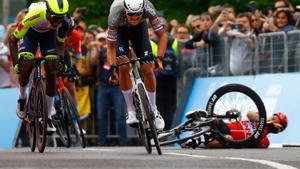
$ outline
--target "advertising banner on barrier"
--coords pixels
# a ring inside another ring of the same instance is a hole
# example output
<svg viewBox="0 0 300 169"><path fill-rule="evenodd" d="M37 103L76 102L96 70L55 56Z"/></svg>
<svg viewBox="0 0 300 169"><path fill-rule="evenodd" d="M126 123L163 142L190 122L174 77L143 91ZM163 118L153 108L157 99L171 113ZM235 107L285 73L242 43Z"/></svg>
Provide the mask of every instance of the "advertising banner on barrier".
<svg viewBox="0 0 300 169"><path fill-rule="evenodd" d="M10 89L0 89L0 116L1 114L0 121L0 149L3 148L10 148L14 147L15 137L17 133L17 129L20 121L16 114L16 105L18 97L18 89L14 88Z"/></svg>
<svg viewBox="0 0 300 169"><path fill-rule="evenodd" d="M264 103L267 111L267 115L270 116L274 113L279 112L284 112L288 117L289 122L288 126L284 132L277 134L270 134L269 138L272 144L300 144L300 135L298 134L300 115L298 107L300 102L300 88L298 87L300 80L300 73L291 73L287 74L271 74L252 76L219 77L211 78L198 78L195 82L186 106L185 111L183 114L194 109L205 109L208 99L215 90L221 86L231 83L237 83L245 85L255 90L259 96L260 96ZM183 116L181 121L185 121L185 117Z"/></svg>

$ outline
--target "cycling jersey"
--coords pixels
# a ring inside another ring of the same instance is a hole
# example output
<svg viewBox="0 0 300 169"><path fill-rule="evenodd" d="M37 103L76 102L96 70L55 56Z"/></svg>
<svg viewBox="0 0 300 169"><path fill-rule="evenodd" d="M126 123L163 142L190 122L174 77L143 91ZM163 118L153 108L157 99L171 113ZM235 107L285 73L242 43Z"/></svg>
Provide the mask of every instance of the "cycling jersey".
<svg viewBox="0 0 300 169"><path fill-rule="evenodd" d="M65 28L61 26L61 24L56 27L53 27L47 19L46 16L47 10L46 3L44 2L40 2L38 3L34 3L30 5L29 10L25 17L18 25L13 34L17 39L21 39L28 31L31 28L37 32L42 33L49 32L47 31L55 30L60 32L62 32L57 34L57 40L62 43L64 43L65 37L65 31L62 31L58 29L61 28Z"/></svg>
<svg viewBox="0 0 300 169"><path fill-rule="evenodd" d="M248 138L252 135L254 131L257 127L257 123L256 122L252 122L248 120L245 120L240 122L234 123L226 123L227 126L230 130L230 134L234 140L244 140ZM268 147L270 143L268 138L267 137L268 132L266 129L263 133L264 136L263 137L260 142L257 146L261 148L266 148Z"/></svg>
<svg viewBox="0 0 300 169"><path fill-rule="evenodd" d="M107 38L110 43L114 44L117 42L118 28L118 27L123 26L130 26L128 23L126 16L126 12L124 6L124 0L114 0L114 1L110 8L110 12L108 18L108 36ZM153 5L150 1L146 0L144 2L144 9L142 18L141 22L144 22L148 17L155 32L159 32L159 31L163 30L163 26L160 21L156 13L156 11Z"/></svg>
<svg viewBox="0 0 300 169"><path fill-rule="evenodd" d="M74 31L73 29L69 36L69 40L68 38L65 45L65 48L73 53L73 57L77 59L80 59L82 57L82 53L81 46L82 37L80 32L74 29Z"/></svg>

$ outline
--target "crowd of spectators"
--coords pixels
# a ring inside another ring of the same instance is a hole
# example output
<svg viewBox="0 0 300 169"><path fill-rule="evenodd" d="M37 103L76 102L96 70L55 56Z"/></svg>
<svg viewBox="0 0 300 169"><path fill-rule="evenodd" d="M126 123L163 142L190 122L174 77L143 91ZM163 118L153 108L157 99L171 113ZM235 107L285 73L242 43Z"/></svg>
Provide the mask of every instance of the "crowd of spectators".
<svg viewBox="0 0 300 169"><path fill-rule="evenodd" d="M162 17L160 18L168 32L169 41L167 51L163 63L166 70L161 74L156 74L157 80L157 102L158 108L166 122L166 130L171 127L173 116L180 100L177 93L184 82L185 71L191 68L196 68L197 73L202 76L237 75L246 75L263 72L264 73L284 72L284 37L278 36L270 39L266 37L260 39L259 36L265 33L283 32L286 33L299 28L299 11L286 0L275 0L274 6L261 9L256 8L255 3L249 2L249 10L241 13L236 13L236 9L229 4L213 6L201 14L192 14L188 16L185 23L180 23L175 19L168 21ZM79 69L80 77L76 82L76 88L80 115L87 134L96 134L100 136L97 142L98 145L107 145L105 137L107 133L107 115L114 118L120 138L119 145L126 145L127 139L124 111L126 110L118 83L114 84L108 84L108 76L110 67L107 62L106 53L106 29L97 25L91 25L87 26L81 16L82 8L76 8L73 14L76 24L75 29L82 33L82 64ZM24 17L26 11L22 10L16 15L15 22L5 27L0 25L0 88L15 87L17 86L16 78L12 70L11 59L9 56L8 46L9 36L19 23ZM297 58L297 49L293 52L289 52L288 59L288 65L294 65L288 68L289 71L298 71ZM157 50L157 41L152 29L149 27L149 35L154 55ZM293 39L295 43L289 43L289 45L294 45L294 50L297 45L297 39ZM254 63L259 63L259 69L256 68Z"/></svg>

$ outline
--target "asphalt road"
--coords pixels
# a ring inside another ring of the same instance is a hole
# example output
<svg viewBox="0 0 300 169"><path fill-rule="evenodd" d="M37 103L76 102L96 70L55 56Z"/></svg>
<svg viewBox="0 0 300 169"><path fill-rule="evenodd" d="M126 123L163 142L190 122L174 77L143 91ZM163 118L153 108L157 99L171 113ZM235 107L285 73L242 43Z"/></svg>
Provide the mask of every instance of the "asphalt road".
<svg viewBox="0 0 300 169"><path fill-rule="evenodd" d="M0 150L0 169L43 169L75 169L79 168L92 169L98 168L115 169L169 169L191 169L195 168L216 169L256 169L254 168L265 169L275 168L278 169L291 169L300 168L300 148L280 148L258 149L180 149L169 147L163 147L163 155L159 156L154 148L152 154L147 154L145 149L142 147L90 147L85 149L77 148L51 148L47 147L44 153L30 152L29 148L19 148L8 150Z"/></svg>

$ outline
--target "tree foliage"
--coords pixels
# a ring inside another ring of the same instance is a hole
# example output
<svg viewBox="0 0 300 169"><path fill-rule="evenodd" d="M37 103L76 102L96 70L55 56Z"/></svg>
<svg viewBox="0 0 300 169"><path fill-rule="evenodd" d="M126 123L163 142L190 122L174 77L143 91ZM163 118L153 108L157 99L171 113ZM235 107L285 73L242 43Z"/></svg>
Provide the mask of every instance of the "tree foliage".
<svg viewBox="0 0 300 169"><path fill-rule="evenodd" d="M171 19L175 18L179 20L179 22L184 23L186 18L190 14L200 14L205 11L207 11L208 7L210 6L227 3L233 5L238 13L241 12L248 11L248 4L250 0L226 0L228 1L220 0L150 0L155 6L158 11L164 15L167 19ZM83 14L84 18L88 24L96 24L104 26L107 26L107 18L110 6L113 0L69 0L71 11L73 11L77 7L86 7L87 9ZM261 9L269 6L273 6L275 0L256 0L257 7ZM300 0L289 0L295 5L300 5ZM33 0L27 0L32 2Z"/></svg>

